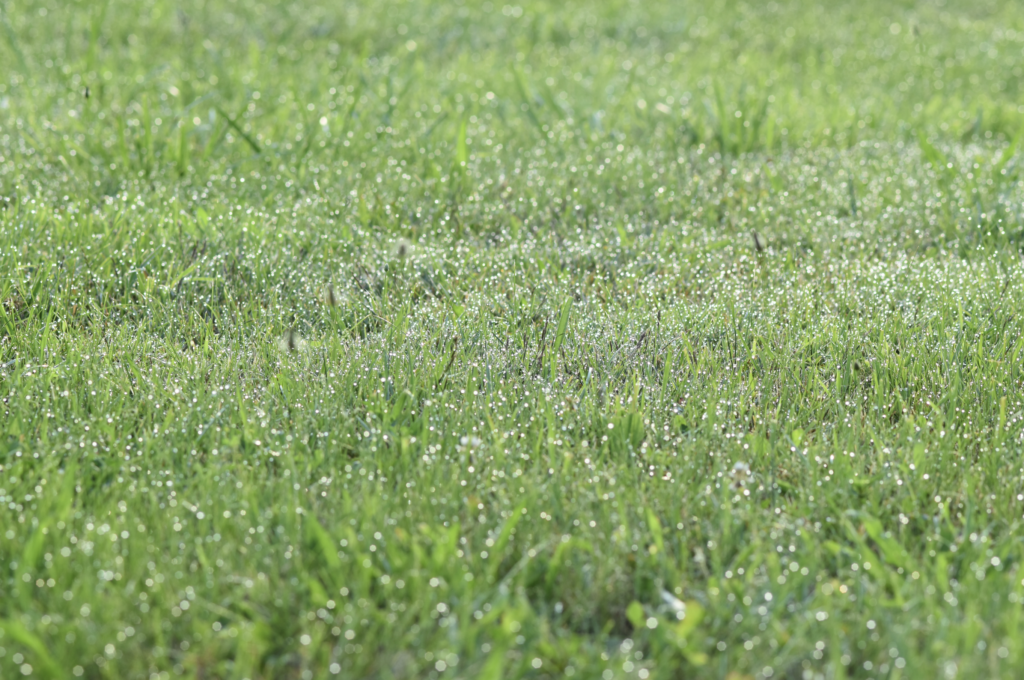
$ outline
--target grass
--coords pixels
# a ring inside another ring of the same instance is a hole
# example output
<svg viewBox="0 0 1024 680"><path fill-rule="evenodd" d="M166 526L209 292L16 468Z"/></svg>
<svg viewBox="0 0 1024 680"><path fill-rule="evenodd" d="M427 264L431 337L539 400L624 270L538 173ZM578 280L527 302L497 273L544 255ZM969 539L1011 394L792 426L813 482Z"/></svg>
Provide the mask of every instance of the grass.
<svg viewBox="0 0 1024 680"><path fill-rule="evenodd" d="M1018 678L1024 671L1024 335L1023 16L1015 2L672 3L256 2L251 1L12 2L0 6L0 395L0 676L55 678L722 678Z"/></svg>

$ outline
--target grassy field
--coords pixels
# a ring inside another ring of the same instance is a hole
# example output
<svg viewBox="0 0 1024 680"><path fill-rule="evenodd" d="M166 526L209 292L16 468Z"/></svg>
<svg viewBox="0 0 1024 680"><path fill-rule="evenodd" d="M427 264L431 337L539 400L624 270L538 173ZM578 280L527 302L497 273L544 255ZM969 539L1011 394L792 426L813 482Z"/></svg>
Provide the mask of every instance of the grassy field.
<svg viewBox="0 0 1024 680"><path fill-rule="evenodd" d="M334 2L7 0L0 12L0 677L128 679L499 678L666 679L1021 678L1024 668L1024 14L1012 0L809 2Z"/></svg>

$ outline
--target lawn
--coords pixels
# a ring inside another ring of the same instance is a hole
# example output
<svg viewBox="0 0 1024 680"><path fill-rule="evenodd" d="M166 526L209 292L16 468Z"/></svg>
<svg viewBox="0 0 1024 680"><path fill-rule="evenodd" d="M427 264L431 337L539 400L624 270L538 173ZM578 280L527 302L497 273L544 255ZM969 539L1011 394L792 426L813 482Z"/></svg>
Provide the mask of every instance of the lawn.
<svg viewBox="0 0 1024 680"><path fill-rule="evenodd" d="M127 679L659 679L1022 678L1024 666L1024 14L1013 0L809 2L467 1L7 0L0 16L0 677Z"/></svg>

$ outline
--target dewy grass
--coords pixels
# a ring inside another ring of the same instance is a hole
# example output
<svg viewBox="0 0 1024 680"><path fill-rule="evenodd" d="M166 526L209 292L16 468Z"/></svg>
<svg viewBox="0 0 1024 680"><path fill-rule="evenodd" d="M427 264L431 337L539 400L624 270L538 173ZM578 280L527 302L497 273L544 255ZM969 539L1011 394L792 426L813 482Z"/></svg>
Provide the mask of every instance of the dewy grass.
<svg viewBox="0 0 1024 680"><path fill-rule="evenodd" d="M1024 674L1024 302L1022 165L1024 18L1015 2L658 3L434 2L14 2L0 9L0 429L0 677L85 678L800 678L1017 678Z"/></svg>

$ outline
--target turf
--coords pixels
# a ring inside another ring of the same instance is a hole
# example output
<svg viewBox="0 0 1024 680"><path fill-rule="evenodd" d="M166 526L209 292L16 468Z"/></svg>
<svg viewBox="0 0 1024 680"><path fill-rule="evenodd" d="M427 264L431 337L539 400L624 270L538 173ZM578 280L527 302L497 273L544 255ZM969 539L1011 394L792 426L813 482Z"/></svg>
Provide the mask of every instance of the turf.
<svg viewBox="0 0 1024 680"><path fill-rule="evenodd" d="M1019 678L1024 672L1024 266L1024 66L1024 16L1014 1L710 3L251 2L247 0L10 2L0 5L0 567L0 676L55 678L684 678Z"/></svg>

